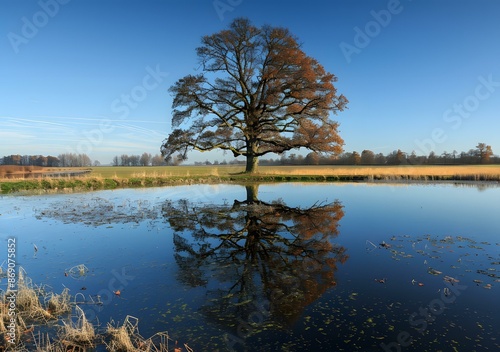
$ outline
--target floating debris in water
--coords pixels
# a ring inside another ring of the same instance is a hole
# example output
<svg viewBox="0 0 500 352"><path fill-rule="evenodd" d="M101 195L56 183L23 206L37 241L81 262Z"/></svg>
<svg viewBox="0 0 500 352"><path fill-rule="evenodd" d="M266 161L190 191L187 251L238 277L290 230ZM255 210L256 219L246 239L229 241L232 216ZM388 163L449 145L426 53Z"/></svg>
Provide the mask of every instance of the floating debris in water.
<svg viewBox="0 0 500 352"><path fill-rule="evenodd" d="M391 245L387 243L384 241L383 242L379 244L382 248L391 248Z"/></svg>
<svg viewBox="0 0 500 352"><path fill-rule="evenodd" d="M86 276L89 272L89 270L84 264L81 264L74 266L66 270L65 271L65 276L69 276L75 279L79 279Z"/></svg>
<svg viewBox="0 0 500 352"><path fill-rule="evenodd" d="M442 273L443 272L434 269L430 267L428 269L428 273L432 275L441 275Z"/></svg>
<svg viewBox="0 0 500 352"><path fill-rule="evenodd" d="M443 280L452 284L452 285L459 282L460 280L454 278L449 276L445 276L443 279Z"/></svg>

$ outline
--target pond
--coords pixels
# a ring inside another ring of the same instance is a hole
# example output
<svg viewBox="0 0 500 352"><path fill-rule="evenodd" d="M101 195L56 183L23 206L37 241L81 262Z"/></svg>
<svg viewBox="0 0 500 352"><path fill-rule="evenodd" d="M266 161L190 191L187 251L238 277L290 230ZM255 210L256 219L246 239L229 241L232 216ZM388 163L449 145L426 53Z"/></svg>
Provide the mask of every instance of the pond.
<svg viewBox="0 0 500 352"><path fill-rule="evenodd" d="M0 201L0 235L4 248L0 255L0 262L7 258L8 238L16 238L16 265L36 283L59 293L66 287L90 320L103 331L108 322L122 323L128 315L138 318L140 334L147 337L164 330L182 346L186 344L195 351L440 351L460 351L499 350L500 307L498 303L500 278L500 187L480 185L428 184L286 183L253 185L199 185L141 189L127 189L89 193L22 196L1 196ZM6 291L6 280L3 276L0 288Z"/></svg>

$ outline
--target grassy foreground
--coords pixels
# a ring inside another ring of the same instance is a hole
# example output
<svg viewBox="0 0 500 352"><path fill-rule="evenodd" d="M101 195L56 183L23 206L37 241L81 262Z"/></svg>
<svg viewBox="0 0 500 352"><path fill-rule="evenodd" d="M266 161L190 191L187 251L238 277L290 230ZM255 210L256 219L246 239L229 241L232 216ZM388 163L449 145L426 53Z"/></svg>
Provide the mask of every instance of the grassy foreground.
<svg viewBox="0 0 500 352"><path fill-rule="evenodd" d="M78 191L121 188L122 187L145 187L200 183L219 183L230 182L234 183L251 182L292 182L297 181L310 182L362 181L367 182L384 181L483 181L500 182L500 165L452 165L440 166L436 165L402 166L260 166L259 173L250 175L242 173L245 169L241 166L224 165L226 166L173 166L151 167L92 167L90 173L76 177L45 177L34 179L0 179L0 186L2 193L8 193L26 190L31 191L42 190L65 191Z"/></svg>

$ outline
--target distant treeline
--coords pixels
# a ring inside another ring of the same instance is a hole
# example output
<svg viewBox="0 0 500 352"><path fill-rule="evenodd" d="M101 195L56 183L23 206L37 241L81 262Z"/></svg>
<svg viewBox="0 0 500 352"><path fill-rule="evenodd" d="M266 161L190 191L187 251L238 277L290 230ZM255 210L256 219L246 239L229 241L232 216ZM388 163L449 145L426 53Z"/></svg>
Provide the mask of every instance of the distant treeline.
<svg viewBox="0 0 500 352"><path fill-rule="evenodd" d="M288 154L284 153L280 158L272 159L263 159L259 160L260 165L382 165L448 165L481 164L500 164L500 157L493 154L492 147L484 143L478 143L475 149L471 149L467 152L444 152L438 156L435 152L430 152L428 156L418 155L414 151L409 154L398 149L385 155L381 153L376 154L370 150L364 150L360 153L356 152L345 152L337 156L324 156L319 153L311 152L305 156L293 153ZM81 167L100 166L100 162L91 160L86 154L65 153L57 156L27 155L11 155L0 158L0 164L7 165L37 166L48 167ZM112 166L162 166L167 164L162 156L158 154L154 155L145 152L141 155L132 155L124 154L113 157ZM221 162L217 160L201 162L195 162L195 165L208 165L245 164L245 160L234 159L229 162L225 160ZM176 159L175 163L179 165L180 161Z"/></svg>
<svg viewBox="0 0 500 352"><path fill-rule="evenodd" d="M444 151L440 156L434 152L430 152L428 156L417 155L415 151L409 154L404 152L399 149L385 155L381 153L376 154L370 150L364 150L360 153L355 151L351 152L345 152L338 156L327 157L315 152L310 153L305 156L293 153L287 154L283 154L280 158L272 159L261 159L258 164L263 165L273 166L282 165L427 165L448 165L481 164L500 164L500 157L494 155L491 146L479 142L475 149L471 149L467 152L460 152L454 151L450 153ZM234 159L228 162L225 160L221 162L216 161L195 162L195 165L214 165L237 164L245 164L245 160Z"/></svg>
<svg viewBox="0 0 500 352"><path fill-rule="evenodd" d="M409 154L404 152L399 149L385 155L381 153L376 154L370 150L364 150L360 153L355 151L351 152L346 152L336 157L324 157L317 153L310 153L305 156L291 154L283 156L279 159L261 160L260 165L426 165L435 165L439 164L443 165L464 164L495 164L500 163L500 157L494 155L490 146L480 142L475 149L471 149L467 152L460 152L454 151L450 153L444 151L440 156L434 152L430 152L428 156L422 155L417 155L414 151Z"/></svg>
<svg viewBox="0 0 500 352"><path fill-rule="evenodd" d="M101 166L100 162L96 160L92 161L90 157L86 154L65 153L57 156L29 155L22 155L18 154L0 157L0 165L36 166L47 167L80 167ZM155 155L153 156L149 153L144 153L141 155L130 155L124 154L120 156L114 156L112 164L114 166L156 166L167 165L165 161L161 155Z"/></svg>
<svg viewBox="0 0 500 352"><path fill-rule="evenodd" d="M35 166L48 167L86 167L94 165L95 166L100 165L99 161L94 161L94 164L87 154L64 153L57 156L29 155L18 155L20 154L5 156L0 159L0 164L5 165Z"/></svg>
<svg viewBox="0 0 500 352"><path fill-rule="evenodd" d="M113 166L158 166L167 165L167 164L162 156L157 154L153 156L149 153L146 152L141 155L131 155L123 154L119 156L114 156L112 163Z"/></svg>

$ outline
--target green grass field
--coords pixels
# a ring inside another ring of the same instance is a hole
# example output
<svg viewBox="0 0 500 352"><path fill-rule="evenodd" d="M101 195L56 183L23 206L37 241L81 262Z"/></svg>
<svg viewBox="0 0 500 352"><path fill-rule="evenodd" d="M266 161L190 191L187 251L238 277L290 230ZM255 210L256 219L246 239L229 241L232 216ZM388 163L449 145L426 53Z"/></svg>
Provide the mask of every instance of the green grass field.
<svg viewBox="0 0 500 352"><path fill-rule="evenodd" d="M143 177L182 177L205 176L227 176L231 174L240 173L245 170L243 166L232 166L228 165L226 166L161 166L135 167L121 166L117 167L111 166L93 167L90 176L109 178L120 178Z"/></svg>

